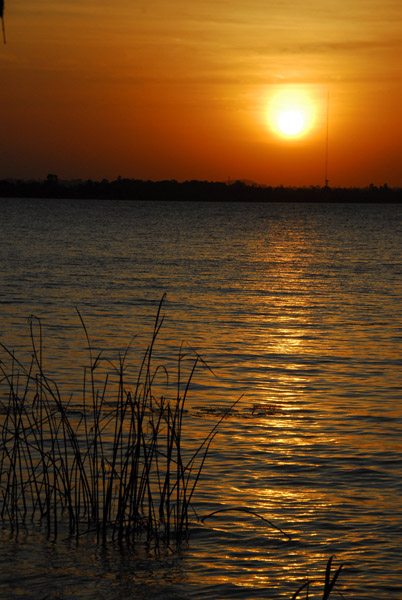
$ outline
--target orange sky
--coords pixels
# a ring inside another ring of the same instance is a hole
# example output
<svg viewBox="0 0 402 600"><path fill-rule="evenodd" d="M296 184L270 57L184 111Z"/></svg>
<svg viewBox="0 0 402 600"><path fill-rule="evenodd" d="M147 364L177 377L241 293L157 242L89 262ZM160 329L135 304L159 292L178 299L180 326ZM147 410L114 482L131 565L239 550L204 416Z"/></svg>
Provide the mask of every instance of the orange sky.
<svg viewBox="0 0 402 600"><path fill-rule="evenodd" d="M328 174L330 186L402 185L402 0L192 0L56 0L5 0L6 45L0 47L0 101L1 121L0 144L0 177L41 178L52 172L63 178L113 179L118 176L145 179L210 180L245 179L271 185L324 185L325 177L326 108L329 91L329 135ZM287 138L277 135L268 122L269 108L276 93L291 89L309 96L314 110L314 123L304 136Z"/></svg>

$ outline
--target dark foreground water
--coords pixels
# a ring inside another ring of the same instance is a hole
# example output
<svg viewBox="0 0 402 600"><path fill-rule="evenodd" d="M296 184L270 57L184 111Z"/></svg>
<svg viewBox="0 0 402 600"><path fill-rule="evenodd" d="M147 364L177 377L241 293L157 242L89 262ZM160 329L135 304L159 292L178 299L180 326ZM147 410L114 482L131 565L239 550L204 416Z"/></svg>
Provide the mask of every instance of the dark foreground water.
<svg viewBox="0 0 402 600"><path fill-rule="evenodd" d="M32 527L16 541L10 539L6 525L0 537L0 597L28 599L155 599L244 600L289 598L307 577L321 580L328 557L335 554L334 564L346 563L338 586L344 598L359 600L395 600L402 597L400 544L402 535L402 390L401 377L402 207L397 205L304 205L38 200L0 200L0 341L24 360L30 358L29 315L36 315L43 323L45 368L65 394L80 399L82 366L88 362L83 331L75 308L82 313L95 348L103 351L104 358L114 360L138 334L128 355L133 364L148 342L159 299L167 292L163 311L166 316L157 350L158 358L173 370L181 341L196 349L214 370L215 376L205 369L196 374L186 413L186 433L195 440L216 421L219 409L243 395L234 412L223 423L211 451L193 505L200 517L220 508L247 507L266 517L292 537L291 542L262 520L239 512L222 513L202 524L194 517L189 543L178 553L155 557L145 551L96 546L89 538L78 545L61 536L54 542ZM310 589L310 598L319 598L320 584Z"/></svg>

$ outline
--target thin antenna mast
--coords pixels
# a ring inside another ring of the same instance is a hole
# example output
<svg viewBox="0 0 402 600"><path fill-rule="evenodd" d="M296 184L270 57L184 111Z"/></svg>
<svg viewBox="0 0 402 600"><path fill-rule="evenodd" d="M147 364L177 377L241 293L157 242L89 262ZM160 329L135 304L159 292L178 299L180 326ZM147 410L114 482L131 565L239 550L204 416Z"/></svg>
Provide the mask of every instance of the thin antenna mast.
<svg viewBox="0 0 402 600"><path fill-rule="evenodd" d="M326 143L325 164L325 186L327 189L328 185L328 149L329 143L328 145L329 133L329 91L328 91L327 95L327 99L326 130Z"/></svg>
<svg viewBox="0 0 402 600"><path fill-rule="evenodd" d="M0 17L2 21L2 27L3 41L5 45L6 43L6 38L4 20L4 0L0 0Z"/></svg>

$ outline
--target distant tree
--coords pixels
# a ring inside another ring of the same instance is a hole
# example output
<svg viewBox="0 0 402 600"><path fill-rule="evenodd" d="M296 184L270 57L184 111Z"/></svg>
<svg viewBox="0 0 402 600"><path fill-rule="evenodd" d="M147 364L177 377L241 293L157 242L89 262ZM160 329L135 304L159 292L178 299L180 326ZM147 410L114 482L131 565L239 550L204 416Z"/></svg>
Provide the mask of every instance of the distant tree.
<svg viewBox="0 0 402 600"><path fill-rule="evenodd" d="M58 184L58 176L54 174L48 174L46 178L46 181L50 184Z"/></svg>

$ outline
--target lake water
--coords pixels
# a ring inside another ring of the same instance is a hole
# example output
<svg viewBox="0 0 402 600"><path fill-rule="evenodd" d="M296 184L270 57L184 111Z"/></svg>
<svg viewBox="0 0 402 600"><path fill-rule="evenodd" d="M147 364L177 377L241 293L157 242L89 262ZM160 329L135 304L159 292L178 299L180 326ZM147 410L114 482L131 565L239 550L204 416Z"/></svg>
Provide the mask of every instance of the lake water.
<svg viewBox="0 0 402 600"><path fill-rule="evenodd" d="M144 551L98 546L86 538L78 545L63 537L51 541L34 527L14 541L4 526L0 538L0 597L24 599L157 599L242 600L290 598L307 577L321 581L328 557L335 554L334 566L345 563L338 588L347 600L394 600L401 598L402 480L402 335L401 312L402 282L402 205L214 203L0 199L0 340L24 362L30 355L29 316L39 316L43 327L45 368L64 393L79 398L82 383L82 366L88 362L85 340L76 307L85 321L94 348L113 362L137 334L127 358L133 362L149 341L158 304L165 292L164 319L156 356L173 371L181 343L196 350L212 369L197 371L188 401L185 426L188 438L196 438L215 423L220 409L242 396L234 412L224 420L215 439L193 502L199 517L218 509L242 507L256 511L291 536L291 542L259 518L230 510L201 523L194 518L189 541L178 553L155 556ZM310 588L310 598L321 598L319 585Z"/></svg>

